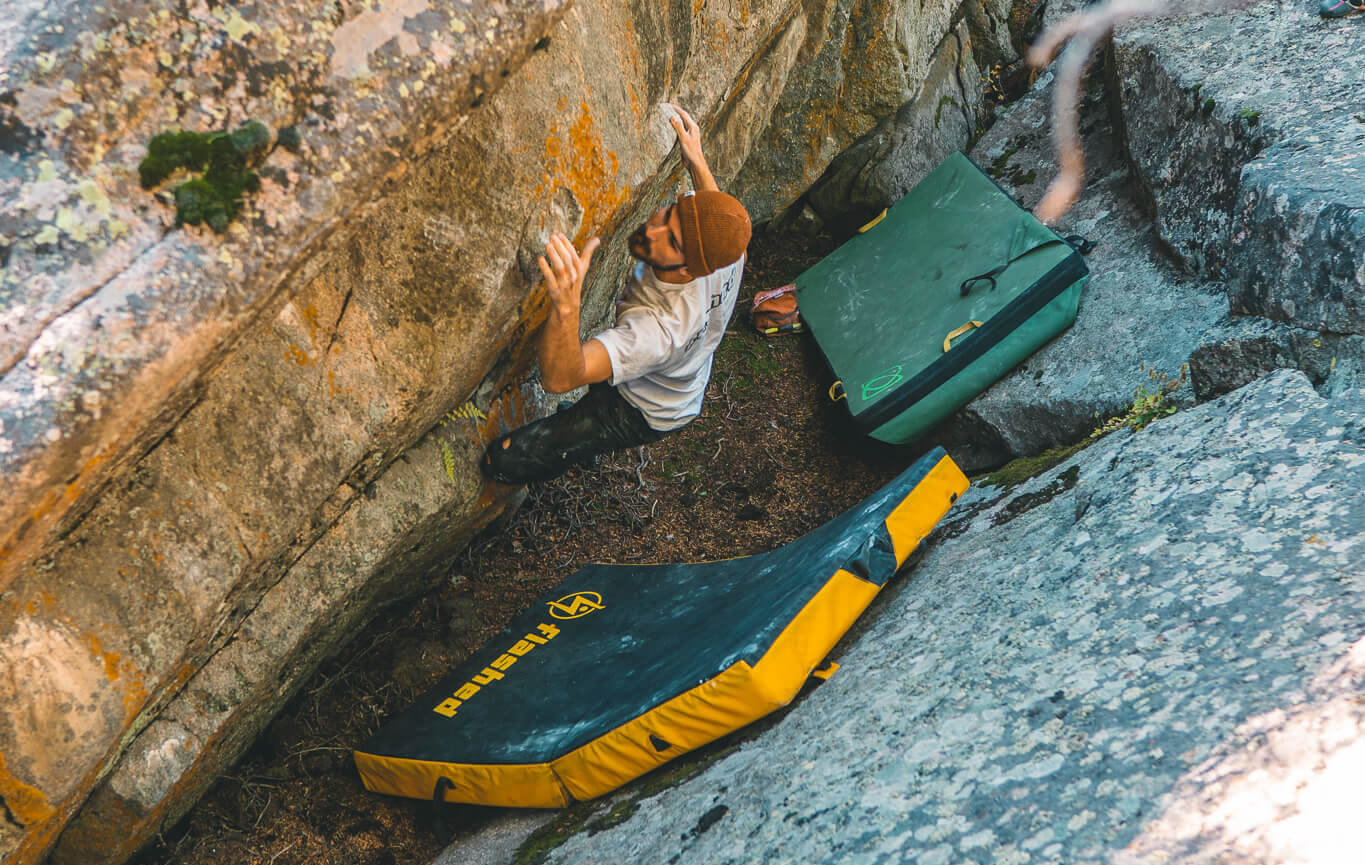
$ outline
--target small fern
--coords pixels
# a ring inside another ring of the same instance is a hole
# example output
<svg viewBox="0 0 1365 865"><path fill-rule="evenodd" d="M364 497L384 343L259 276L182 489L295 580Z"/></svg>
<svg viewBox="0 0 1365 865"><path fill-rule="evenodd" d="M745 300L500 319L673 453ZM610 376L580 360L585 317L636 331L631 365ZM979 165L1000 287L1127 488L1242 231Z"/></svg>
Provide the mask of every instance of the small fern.
<svg viewBox="0 0 1365 865"><path fill-rule="evenodd" d="M447 412L439 424L443 429L450 423L463 420L485 421L486 417L471 400L466 402L462 405ZM443 438L437 438L442 467L452 484L457 484L455 469L455 454L449 442Z"/></svg>
<svg viewBox="0 0 1365 865"><path fill-rule="evenodd" d="M1187 381L1188 365L1183 363L1176 379L1172 380L1165 374L1146 368L1145 363L1142 368L1153 383L1154 389L1149 391L1146 385L1140 385L1134 392L1134 400L1130 408L1121 415L1111 418L1091 433L1090 439L1094 440L1124 427L1139 431L1155 420L1175 413L1179 409L1171 400L1172 394Z"/></svg>
<svg viewBox="0 0 1365 865"><path fill-rule="evenodd" d="M487 419L485 414L479 410L472 401L468 401L460 406L447 412L446 419L451 421L463 419L483 421Z"/></svg>
<svg viewBox="0 0 1365 865"><path fill-rule="evenodd" d="M453 485L456 483L455 469L455 456L453 451L448 442L443 439L438 439L438 445L440 450L442 467Z"/></svg>

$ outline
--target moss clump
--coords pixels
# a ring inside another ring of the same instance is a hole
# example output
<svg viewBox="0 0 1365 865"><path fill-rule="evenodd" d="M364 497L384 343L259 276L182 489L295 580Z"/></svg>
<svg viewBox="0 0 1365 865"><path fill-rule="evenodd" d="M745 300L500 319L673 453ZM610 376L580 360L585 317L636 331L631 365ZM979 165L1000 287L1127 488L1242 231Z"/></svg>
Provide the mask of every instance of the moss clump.
<svg viewBox="0 0 1365 865"><path fill-rule="evenodd" d="M945 95L940 98L936 108L935 121L935 128L938 129L941 123L941 118L945 105L951 105L955 110L959 106L951 96Z"/></svg>
<svg viewBox="0 0 1365 865"><path fill-rule="evenodd" d="M146 190L156 186L179 169L201 170L209 158L209 136L201 133L178 131L159 134L152 138L148 146L148 156L138 165L141 184Z"/></svg>
<svg viewBox="0 0 1365 865"><path fill-rule="evenodd" d="M215 231L220 233L225 230L235 211L229 211L228 203L208 181L203 179L192 179L181 184L175 188L174 195L177 212L177 224L207 224Z"/></svg>
<svg viewBox="0 0 1365 865"><path fill-rule="evenodd" d="M619 802L605 815L586 824L585 828L590 835L609 829L624 822L638 810L637 801L632 800Z"/></svg>
<svg viewBox="0 0 1365 865"><path fill-rule="evenodd" d="M1212 113L1217 104L1212 97L1208 97L1203 104L1203 111L1206 113Z"/></svg>
<svg viewBox="0 0 1365 865"><path fill-rule="evenodd" d="M985 478L980 484L1009 489L1052 468L1092 444L1098 438L1092 436L1070 445L1051 449L1035 456L1017 458Z"/></svg>
<svg viewBox="0 0 1365 865"><path fill-rule="evenodd" d="M259 190L260 179L252 169L269 152L271 141L269 130L260 121L251 121L230 132L206 133L179 131L158 134L148 144L148 156L138 165L142 187L151 189L179 170L202 172L204 176L184 181L174 189L178 225L206 224L216 232L223 232L240 211L244 195Z"/></svg>
<svg viewBox="0 0 1365 865"><path fill-rule="evenodd" d="M1007 170L1009 161L1014 154L1020 149L1017 147L1006 150L992 161L988 170L988 174L995 179L1001 179Z"/></svg>
<svg viewBox="0 0 1365 865"><path fill-rule="evenodd" d="M293 125L280 129L277 138L278 145L293 153L298 153L302 143L301 135L297 127Z"/></svg>
<svg viewBox="0 0 1365 865"><path fill-rule="evenodd" d="M1248 109L1244 109L1239 112L1239 116L1250 126L1254 126L1258 124L1260 117L1260 112Z"/></svg>
<svg viewBox="0 0 1365 865"><path fill-rule="evenodd" d="M1188 365L1182 365L1175 379L1147 367L1145 363L1141 367L1155 387L1149 391L1146 385L1140 385L1135 391L1132 405L1123 413L1107 420L1083 439L1072 444L1048 450L1036 456L1017 458L983 479L982 485L995 486L1008 489L1048 470L1089 446L1110 433L1124 428L1139 431L1152 422L1175 413L1178 409L1173 400L1175 392L1188 380Z"/></svg>

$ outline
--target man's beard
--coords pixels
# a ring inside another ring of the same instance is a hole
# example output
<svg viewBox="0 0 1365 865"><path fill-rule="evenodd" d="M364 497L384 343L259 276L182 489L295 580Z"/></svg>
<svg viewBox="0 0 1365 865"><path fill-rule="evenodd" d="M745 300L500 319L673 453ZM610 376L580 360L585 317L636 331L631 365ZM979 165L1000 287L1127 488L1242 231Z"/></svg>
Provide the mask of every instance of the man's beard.
<svg viewBox="0 0 1365 865"><path fill-rule="evenodd" d="M650 260L643 251L647 248L647 236L643 225L629 236L627 243L631 255L638 260L643 262L659 272L668 272L677 271L687 267L685 263L674 265L660 265Z"/></svg>
<svg viewBox="0 0 1365 865"><path fill-rule="evenodd" d="M642 225L631 234L628 239L628 248L632 256L642 261L649 263L643 252L646 247L646 243L647 237L645 231L645 227Z"/></svg>

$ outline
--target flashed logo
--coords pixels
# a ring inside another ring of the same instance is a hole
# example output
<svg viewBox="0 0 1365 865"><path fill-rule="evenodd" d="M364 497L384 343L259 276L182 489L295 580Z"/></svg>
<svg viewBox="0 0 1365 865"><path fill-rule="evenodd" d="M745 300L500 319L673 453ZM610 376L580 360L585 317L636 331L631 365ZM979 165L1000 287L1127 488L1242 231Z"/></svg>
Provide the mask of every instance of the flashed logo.
<svg viewBox="0 0 1365 865"><path fill-rule="evenodd" d="M600 609L604 608L601 595L594 591L578 591L565 596L556 601L546 602L551 616L562 620L578 618Z"/></svg>

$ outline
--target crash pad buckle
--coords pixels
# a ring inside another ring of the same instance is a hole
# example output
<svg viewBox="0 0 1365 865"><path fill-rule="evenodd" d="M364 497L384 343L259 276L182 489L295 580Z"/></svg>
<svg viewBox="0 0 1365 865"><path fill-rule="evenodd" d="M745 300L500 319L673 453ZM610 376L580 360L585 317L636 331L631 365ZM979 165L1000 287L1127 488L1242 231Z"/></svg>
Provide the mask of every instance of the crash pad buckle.
<svg viewBox="0 0 1365 865"><path fill-rule="evenodd" d="M943 353L949 351L952 346L952 340L974 329L982 326L983 322L978 320L971 320L947 334L943 342Z"/></svg>
<svg viewBox="0 0 1365 865"><path fill-rule="evenodd" d="M1088 255L1093 251L1097 244L1093 241L1081 235L1069 235L1064 238L1064 242L1078 253L1082 255Z"/></svg>
<svg viewBox="0 0 1365 865"><path fill-rule="evenodd" d="M836 380L830 387L828 393L830 399L835 402L847 398L847 394L844 390L842 380ZM837 396L835 391L838 391Z"/></svg>

